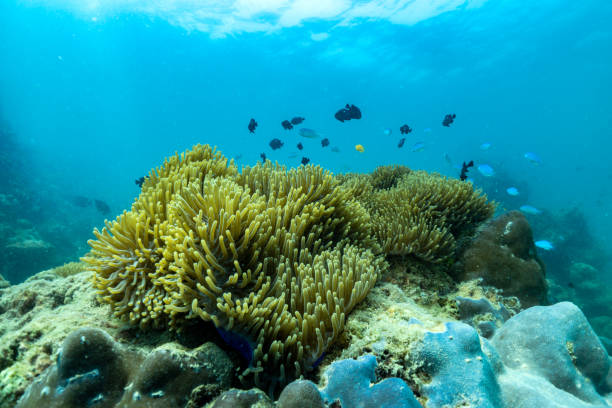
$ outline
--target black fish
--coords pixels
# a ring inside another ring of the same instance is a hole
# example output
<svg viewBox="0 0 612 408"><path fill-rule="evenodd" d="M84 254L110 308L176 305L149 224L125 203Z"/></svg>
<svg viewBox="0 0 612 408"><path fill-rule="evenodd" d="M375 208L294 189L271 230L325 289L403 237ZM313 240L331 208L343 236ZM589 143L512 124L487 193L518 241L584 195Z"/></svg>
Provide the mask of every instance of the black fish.
<svg viewBox="0 0 612 408"><path fill-rule="evenodd" d="M79 207L84 208L91 206L92 202L92 200L86 197L82 196L76 196L72 198L72 201L74 205Z"/></svg>
<svg viewBox="0 0 612 408"><path fill-rule="evenodd" d="M300 117L295 117L291 119L291 124L296 125L298 125L302 123L305 119L306 118Z"/></svg>
<svg viewBox="0 0 612 408"><path fill-rule="evenodd" d="M135 180L135 184L137 184L141 189L142 187L142 186L145 180L145 177L143 176Z"/></svg>
<svg viewBox="0 0 612 408"><path fill-rule="evenodd" d="M300 141L297 145L297 148L300 150L304 149L303 148L303 146L301 142Z"/></svg>
<svg viewBox="0 0 612 408"><path fill-rule="evenodd" d="M413 131L412 130L407 124L404 124L404 125L400 127L400 133L403 134L408 134Z"/></svg>
<svg viewBox="0 0 612 408"><path fill-rule="evenodd" d="M330 142L328 138L324 138L321 142L322 147L325 147L329 145L330 143Z"/></svg>
<svg viewBox="0 0 612 408"><path fill-rule="evenodd" d="M454 119L456 118L456 114L449 114L445 115L443 122L442 120L442 125L448 127L449 127L450 124L453 123Z"/></svg>
<svg viewBox="0 0 612 408"><path fill-rule="evenodd" d="M250 133L254 133L255 130L258 125L258 123L254 120L256 119L251 118L249 123L248 126L248 131L249 129Z"/></svg>
<svg viewBox="0 0 612 408"><path fill-rule="evenodd" d="M285 121L281 122L282 127L286 130L289 130L293 129L293 125L287 120L283 120Z"/></svg>
<svg viewBox="0 0 612 408"><path fill-rule="evenodd" d="M464 162L463 161L462 168L460 175L460 179L461 181L465 181L467 178L467 173L470 166L471 168L474 164L473 161L468 162L467 164Z"/></svg>
<svg viewBox="0 0 612 408"><path fill-rule="evenodd" d="M284 143L279 139L275 138L271 140L269 144L272 149L275 150L280 149L283 145Z"/></svg>
<svg viewBox="0 0 612 408"><path fill-rule="evenodd" d="M401 138L403 139L400 139L398 144L398 148L402 148L405 142L406 138Z"/></svg>
<svg viewBox="0 0 612 408"><path fill-rule="evenodd" d="M107 203L103 202L105 201L97 200L98 199L94 200L95 206L98 211L104 215L106 215L110 214L111 210Z"/></svg>
<svg viewBox="0 0 612 408"><path fill-rule="evenodd" d="M266 161L266 157L265 153L261 153L260 156L262 160L262 162L265 162Z"/></svg>
<svg viewBox="0 0 612 408"><path fill-rule="evenodd" d="M347 121L353 119L361 119L362 115L360 109L354 105L346 104L345 108L338 110L334 115L336 119L342 122Z"/></svg>
<svg viewBox="0 0 612 408"><path fill-rule="evenodd" d="M572 282L568 282L568 287L573 288L575 288L575 286Z"/></svg>
<svg viewBox="0 0 612 408"><path fill-rule="evenodd" d="M310 159L306 157L302 157L301 163L304 165L308 164L310 161Z"/></svg>

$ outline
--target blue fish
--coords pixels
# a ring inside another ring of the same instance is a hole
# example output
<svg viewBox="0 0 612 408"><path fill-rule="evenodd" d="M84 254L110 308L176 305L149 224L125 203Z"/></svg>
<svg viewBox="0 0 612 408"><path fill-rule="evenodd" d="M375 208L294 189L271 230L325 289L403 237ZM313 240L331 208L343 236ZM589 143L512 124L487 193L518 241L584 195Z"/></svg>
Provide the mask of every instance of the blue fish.
<svg viewBox="0 0 612 408"><path fill-rule="evenodd" d="M538 155L532 152L528 152L524 154L524 158L525 158L533 164L541 164L542 161Z"/></svg>
<svg viewBox="0 0 612 408"><path fill-rule="evenodd" d="M541 249L548 251L554 250L555 248L553 244L550 241L546 240L539 240L535 242L535 246Z"/></svg>
<svg viewBox="0 0 612 408"><path fill-rule="evenodd" d="M494 175L495 173L494 169L490 166L486 164L482 164L477 167L477 168L480 173L484 176L486 177L490 177Z"/></svg>
<svg viewBox="0 0 612 408"><path fill-rule="evenodd" d="M513 196L518 196L519 194L519 192L517 188L513 187L510 187L506 189L507 194Z"/></svg>
<svg viewBox="0 0 612 408"><path fill-rule="evenodd" d="M480 149L484 151L489 150L491 146L491 143L484 143L480 145Z"/></svg>
<svg viewBox="0 0 612 408"><path fill-rule="evenodd" d="M414 144L411 149L412 152L419 152L424 150L425 146L426 145L422 142L418 142Z"/></svg>
<svg viewBox="0 0 612 408"><path fill-rule="evenodd" d="M522 205L519 209L524 212L528 214L536 215L541 213L542 211L530 205Z"/></svg>

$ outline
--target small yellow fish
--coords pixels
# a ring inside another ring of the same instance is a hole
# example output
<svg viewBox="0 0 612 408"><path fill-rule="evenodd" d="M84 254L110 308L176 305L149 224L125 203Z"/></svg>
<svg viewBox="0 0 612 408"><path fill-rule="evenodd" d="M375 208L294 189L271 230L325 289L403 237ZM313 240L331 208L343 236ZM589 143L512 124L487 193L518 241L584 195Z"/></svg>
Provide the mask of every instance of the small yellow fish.
<svg viewBox="0 0 612 408"><path fill-rule="evenodd" d="M356 146L355 144L355 150L356 150L361 153L363 153L365 149L364 148L361 144L357 144Z"/></svg>

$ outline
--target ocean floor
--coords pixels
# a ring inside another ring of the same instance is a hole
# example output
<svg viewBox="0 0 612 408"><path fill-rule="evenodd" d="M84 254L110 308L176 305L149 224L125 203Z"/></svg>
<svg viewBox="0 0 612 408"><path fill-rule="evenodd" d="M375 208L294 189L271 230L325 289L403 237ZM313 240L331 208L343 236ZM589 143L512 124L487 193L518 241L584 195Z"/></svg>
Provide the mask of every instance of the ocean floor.
<svg viewBox="0 0 612 408"><path fill-rule="evenodd" d="M503 297L498 290L484 287L476 280L457 284L444 273L431 270L427 273L417 264L397 261L348 317L343 334L305 381L292 382L281 394L269 396L257 389L241 390L237 377L240 358L208 327L194 326L192 333L175 333L163 330L143 332L111 317L109 306L100 304L90 283L91 274L78 266L41 272L19 285L0 285L0 378L0 407L29 407L92 406L97 407L142 406L231 407L278 406L282 408L305 406L350 408L359 403L366 407L604 407L612 404L612 360L580 310L569 301L550 306L537 306L521 311L519 301L513 297Z"/></svg>

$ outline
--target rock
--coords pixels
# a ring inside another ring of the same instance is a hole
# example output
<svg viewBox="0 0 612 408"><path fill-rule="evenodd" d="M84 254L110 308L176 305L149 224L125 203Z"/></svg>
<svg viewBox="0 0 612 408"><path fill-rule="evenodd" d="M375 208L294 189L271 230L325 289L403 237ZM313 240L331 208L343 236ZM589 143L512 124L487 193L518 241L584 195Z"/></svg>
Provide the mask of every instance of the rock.
<svg viewBox="0 0 612 408"><path fill-rule="evenodd" d="M489 285L503 290L504 296L515 296L519 298L523 307L547 304L547 289L543 265L537 256L531 229L525 217L519 211L511 211L493 219L480 228L476 237L466 248L453 268L451 272L454 278L459 281L483 278L483 285Z"/></svg>

